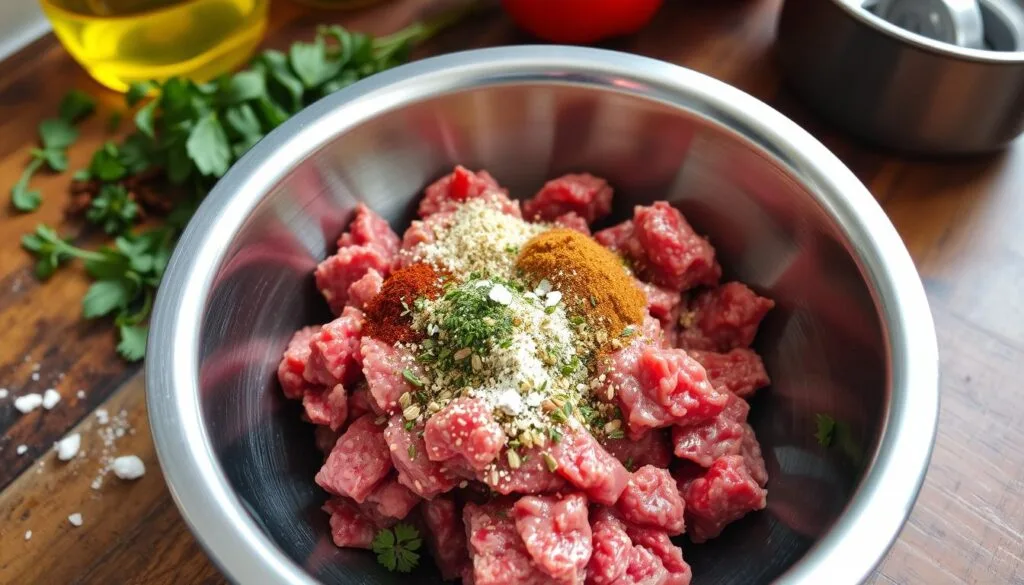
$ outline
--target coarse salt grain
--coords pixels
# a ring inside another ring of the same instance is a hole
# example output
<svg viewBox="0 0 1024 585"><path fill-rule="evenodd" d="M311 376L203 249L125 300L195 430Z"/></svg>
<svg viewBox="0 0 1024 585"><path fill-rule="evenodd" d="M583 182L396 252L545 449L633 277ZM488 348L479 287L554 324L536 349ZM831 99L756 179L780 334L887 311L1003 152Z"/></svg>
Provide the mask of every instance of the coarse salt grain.
<svg viewBox="0 0 1024 585"><path fill-rule="evenodd" d="M50 410L56 406L61 400L61 395L56 390L51 388L45 391L42 398L42 405L45 410Z"/></svg>
<svg viewBox="0 0 1024 585"><path fill-rule="evenodd" d="M95 416L99 424L103 425L108 424L109 420L109 414L107 410L100 408L95 411Z"/></svg>
<svg viewBox="0 0 1024 585"><path fill-rule="evenodd" d="M489 299L501 305L509 305L513 299L511 291L503 285L499 283L492 287L488 294Z"/></svg>
<svg viewBox="0 0 1024 585"><path fill-rule="evenodd" d="M26 453L28 449L27 445L22 444L17 446L16 451L17 455L22 455Z"/></svg>
<svg viewBox="0 0 1024 585"><path fill-rule="evenodd" d="M4 399L8 397L9 391L5 388L0 388L0 399Z"/></svg>
<svg viewBox="0 0 1024 585"><path fill-rule="evenodd" d="M76 397L79 399L84 399L86 398L86 394L84 390L78 390L76 393Z"/></svg>
<svg viewBox="0 0 1024 585"><path fill-rule="evenodd" d="M82 526L83 522L82 515L79 513L74 513L68 516L68 520L70 524L76 527Z"/></svg>
<svg viewBox="0 0 1024 585"><path fill-rule="evenodd" d="M27 530L24 535L24 540L27 541L31 539L32 537L32 530Z"/></svg>
<svg viewBox="0 0 1024 585"><path fill-rule="evenodd" d="M14 404L15 408L22 413L25 414L29 413L43 404L43 396L37 393L32 393L16 398Z"/></svg>
<svg viewBox="0 0 1024 585"><path fill-rule="evenodd" d="M145 473L145 466L141 459L134 455L116 457L113 462L112 469L117 477L124 480L133 480L142 477Z"/></svg>
<svg viewBox="0 0 1024 585"><path fill-rule="evenodd" d="M57 453L58 459L62 461L70 461L79 451L81 443L81 439L80 434L74 433L57 442L55 446Z"/></svg>
<svg viewBox="0 0 1024 585"><path fill-rule="evenodd" d="M562 293L558 291L550 291L546 296L545 302L545 306L549 307L557 305L561 301L562 297Z"/></svg>
<svg viewBox="0 0 1024 585"><path fill-rule="evenodd" d="M495 406L500 410L512 416L519 414L523 408L523 402L521 396L515 390L505 389L498 394L495 400Z"/></svg>
<svg viewBox="0 0 1024 585"><path fill-rule="evenodd" d="M34 381L38 381L40 378L40 374L37 372L33 372L31 375L31 379Z"/></svg>

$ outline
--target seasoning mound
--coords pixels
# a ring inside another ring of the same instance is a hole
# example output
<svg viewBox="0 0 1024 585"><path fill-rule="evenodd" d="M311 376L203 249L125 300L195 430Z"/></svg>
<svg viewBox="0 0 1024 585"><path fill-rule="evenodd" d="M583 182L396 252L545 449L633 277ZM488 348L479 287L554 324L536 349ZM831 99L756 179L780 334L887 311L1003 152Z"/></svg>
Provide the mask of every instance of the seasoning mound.
<svg viewBox="0 0 1024 585"><path fill-rule="evenodd" d="M550 281L555 289L560 290L567 300L596 330L605 332L607 337L599 335L599 343L616 338L626 332L637 330L643 319L646 306L646 298L617 256L588 237L571 229L557 228L536 235L523 246L517 259L517 267L532 278L535 284L544 280Z"/></svg>
<svg viewBox="0 0 1024 585"><path fill-rule="evenodd" d="M400 342L412 342L420 337L411 327L411 307L419 298L434 299L441 295L444 278L431 265L418 263L395 271L384 283L380 292L366 306L367 321L365 326L367 334L389 344Z"/></svg>

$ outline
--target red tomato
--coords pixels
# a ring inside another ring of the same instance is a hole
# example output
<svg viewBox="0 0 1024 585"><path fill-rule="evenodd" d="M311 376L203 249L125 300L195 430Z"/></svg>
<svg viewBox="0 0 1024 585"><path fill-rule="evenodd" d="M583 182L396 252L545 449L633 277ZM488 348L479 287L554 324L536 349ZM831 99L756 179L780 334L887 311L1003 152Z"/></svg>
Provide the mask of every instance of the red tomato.
<svg viewBox="0 0 1024 585"><path fill-rule="evenodd" d="M662 0L502 0L505 10L516 24L534 35L550 42L570 44L589 44L612 37L629 34L639 30L648 23L662 4Z"/></svg>

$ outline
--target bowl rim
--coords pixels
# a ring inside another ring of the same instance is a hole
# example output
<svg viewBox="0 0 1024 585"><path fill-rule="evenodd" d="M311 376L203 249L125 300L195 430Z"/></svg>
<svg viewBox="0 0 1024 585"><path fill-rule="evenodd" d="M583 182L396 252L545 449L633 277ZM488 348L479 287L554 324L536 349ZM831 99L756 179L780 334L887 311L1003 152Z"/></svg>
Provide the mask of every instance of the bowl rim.
<svg viewBox="0 0 1024 585"><path fill-rule="evenodd" d="M800 177L819 204L859 251L853 252L881 314L892 369L890 377L891 394L880 439L856 491L833 527L775 582L787 585L827 583L846 585L861 584L887 552L905 522L920 490L931 454L938 417L938 353L935 330L924 289L911 258L895 228L863 184L828 149L798 125L758 99L711 77L660 60L607 50L581 47L520 46L468 50L420 60L373 76L316 102L270 133L236 163L209 194L180 238L157 295L149 338L146 377L150 421L158 457L172 496L187 523L213 561L235 582L311 585L317 582L267 537L232 490L213 452L200 410L198 384L198 347L204 305L216 273L232 239L266 192L298 163L332 137L389 110L445 93L509 83L561 83L570 78L573 84L655 100L716 120L728 120L730 129L761 148Z"/></svg>
<svg viewBox="0 0 1024 585"><path fill-rule="evenodd" d="M1024 49L1015 51L998 51L963 47L940 41L906 30L863 8L863 0L830 0L840 9L846 12L850 18L867 27L894 40L904 43L914 48L943 57L964 61L995 65L1019 65L1024 63ZM979 0L980 4L990 5L993 0Z"/></svg>

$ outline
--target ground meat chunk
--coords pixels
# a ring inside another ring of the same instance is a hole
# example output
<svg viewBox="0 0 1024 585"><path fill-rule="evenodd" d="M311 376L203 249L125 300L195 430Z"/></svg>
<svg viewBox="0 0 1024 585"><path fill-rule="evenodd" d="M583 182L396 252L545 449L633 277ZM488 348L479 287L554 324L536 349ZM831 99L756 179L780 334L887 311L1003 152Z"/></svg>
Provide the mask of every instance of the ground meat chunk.
<svg viewBox="0 0 1024 585"><path fill-rule="evenodd" d="M645 465L632 474L616 505L622 517L629 522L645 527L658 529L672 535L681 534L684 530L684 503L674 479L666 469Z"/></svg>
<svg viewBox="0 0 1024 585"><path fill-rule="evenodd" d="M635 246L634 229L634 225L632 220L626 220L624 222L597 232L593 235L594 239L603 246L627 258L635 252L631 249ZM637 252L642 253L642 249Z"/></svg>
<svg viewBox="0 0 1024 585"><path fill-rule="evenodd" d="M555 582L569 584L582 584L585 570L592 552L592 537L586 498L580 494L569 495L523 496L512 508L517 529L529 554L538 568L553 578Z"/></svg>
<svg viewBox="0 0 1024 585"><path fill-rule="evenodd" d="M314 429L314 438L317 449L322 452L325 456L329 454L341 433L333 430L326 426L316 426Z"/></svg>
<svg viewBox="0 0 1024 585"><path fill-rule="evenodd" d="M348 304L361 310L365 310L367 303L378 294L379 294L383 285L383 277L377 270L370 268L363 277L353 283L348 290Z"/></svg>
<svg viewBox="0 0 1024 585"><path fill-rule="evenodd" d="M371 210L364 203L359 203L356 207L353 219L349 226L348 231L340 237L337 243L339 249L350 246L370 246L378 248L386 258L392 259L399 249L400 239L385 220Z"/></svg>
<svg viewBox="0 0 1024 585"><path fill-rule="evenodd" d="M610 213L613 191L605 180L588 174L569 174L547 182L536 195L523 203L523 213L526 218L532 220L551 221L568 213L575 213L588 224Z"/></svg>
<svg viewBox="0 0 1024 585"><path fill-rule="evenodd" d="M338 318L324 325L310 340L310 354L304 373L304 378L311 383L332 387L338 384L352 384L359 377L358 358L360 350L360 336L365 321L363 313L355 308L347 307Z"/></svg>
<svg viewBox="0 0 1024 585"><path fill-rule="evenodd" d="M773 301L758 295L745 285L738 282L730 282L719 287L702 292L693 298L682 318L683 326L678 335L676 345L681 348L725 352L734 348L748 347L752 343L762 319L775 306Z"/></svg>
<svg viewBox="0 0 1024 585"><path fill-rule="evenodd" d="M746 422L750 407L746 401L730 393L728 403L721 413L712 419L688 425L678 425L672 428L672 438L674 446L674 452L677 457L691 461L703 467L707 468L717 459L726 455L740 454L743 440L748 426Z"/></svg>
<svg viewBox="0 0 1024 585"><path fill-rule="evenodd" d="M592 501L607 505L614 504L625 487L629 474L620 462L609 454L588 431L578 428L572 428L565 431L561 440L556 444L549 446L549 450L557 465L555 472L563 477L571 484L582 490Z"/></svg>
<svg viewBox="0 0 1024 585"><path fill-rule="evenodd" d="M320 331L320 326L309 326L296 331L289 342L278 367L278 378L285 396L292 399L301 399L307 391L316 387L304 379L303 375L310 357L310 341Z"/></svg>
<svg viewBox="0 0 1024 585"><path fill-rule="evenodd" d="M389 525L405 518L422 499L393 477L380 482L377 486L366 498L361 507L371 518L378 518L377 525Z"/></svg>
<svg viewBox="0 0 1024 585"><path fill-rule="evenodd" d="M512 469L505 457L499 457L485 469L475 470L465 465L453 468L452 473L468 479L475 479L485 484L492 490L503 495L516 494L540 494L560 490L567 486L566 481L559 475L548 470L543 455L546 450L536 446L518 451L522 464L516 469Z"/></svg>
<svg viewBox="0 0 1024 585"><path fill-rule="evenodd" d="M348 411L350 419L356 419L367 413L373 413L378 416L384 412L375 404L370 396L365 380L359 382L349 394L348 405Z"/></svg>
<svg viewBox="0 0 1024 585"><path fill-rule="evenodd" d="M642 547L649 551L660 560L667 573L664 585L689 585L692 578L692 570L683 558L682 550L671 541L670 536L663 531L627 524L627 533L635 546Z"/></svg>
<svg viewBox="0 0 1024 585"><path fill-rule="evenodd" d="M667 468L671 462L672 456L672 447L667 430L658 429L646 433L636 440L626 438L616 439L601 438L601 443L608 452L617 459L630 471L646 465L651 465L662 468Z"/></svg>
<svg viewBox="0 0 1024 585"><path fill-rule="evenodd" d="M422 515L427 527L426 536L427 544L444 580L456 580L470 564L467 547L466 534L460 509L450 495L444 495L425 502L422 507Z"/></svg>
<svg viewBox="0 0 1024 585"><path fill-rule="evenodd" d="M374 416L365 415L353 422L338 440L315 479L318 485L332 494L350 497L358 503L362 503L382 479L386 477L392 468L392 463L387 443L385 442L382 428L374 423Z"/></svg>
<svg viewBox="0 0 1024 585"><path fill-rule="evenodd" d="M633 545L626 532L626 527L620 518L607 507L595 507L591 514L591 522L593 538L593 551L587 569L587 585L608 585L617 582L625 573L633 553Z"/></svg>
<svg viewBox="0 0 1024 585"><path fill-rule="evenodd" d="M751 396L759 389L771 383L763 362L758 354L747 348L736 348L725 353L697 350L687 350L688 354L704 366L712 385L720 388L724 388L743 398L747 398Z"/></svg>
<svg viewBox="0 0 1024 585"><path fill-rule="evenodd" d="M346 421L348 413L348 398L344 386L337 384L331 390L313 389L307 390L303 396L303 405L306 417L312 424L328 426L332 430L339 430Z"/></svg>
<svg viewBox="0 0 1024 585"><path fill-rule="evenodd" d="M416 390L403 374L404 370L408 369L416 376L423 376L423 371L409 350L389 345L366 335L361 341L360 345L363 367L370 395L379 409L390 414L401 410L399 400L402 394Z"/></svg>
<svg viewBox="0 0 1024 585"><path fill-rule="evenodd" d="M676 424L682 424L704 420L717 416L724 408L728 400L728 394L714 388L707 379L706 371L699 363L688 356L685 351L677 349L648 348L640 356L638 364L639 372L639 381L646 394L667 412Z"/></svg>
<svg viewBox="0 0 1024 585"><path fill-rule="evenodd" d="M585 235L590 236L591 234L587 221L582 217L573 212L568 212L557 217L552 220L552 223L558 226L574 230Z"/></svg>
<svg viewBox="0 0 1024 585"><path fill-rule="evenodd" d="M445 472L440 464L427 458L425 444L420 434L422 427L407 429L401 414L395 414L389 419L384 435L394 466L398 472L398 481L423 498L430 499L454 488L459 481Z"/></svg>
<svg viewBox="0 0 1024 585"><path fill-rule="evenodd" d="M452 173L440 179L426 188L424 197L419 204L418 213L422 219L436 213L452 211L460 204L472 199L486 199L498 209L510 215L522 217L518 202L509 199L507 191L499 186L493 177L486 171L473 172L461 166L456 166Z"/></svg>
<svg viewBox="0 0 1024 585"><path fill-rule="evenodd" d="M495 421L491 410L481 399L461 397L455 399L427 420L424 438L429 458L434 461L447 461L454 458L460 458L471 467L480 471L498 456L506 440L505 434Z"/></svg>
<svg viewBox="0 0 1024 585"><path fill-rule="evenodd" d="M681 302L682 298L678 292L674 290L637 280L636 284L644 292L647 299L647 307L649 314L659 320L663 326L667 325L673 321L677 314L677 310Z"/></svg>
<svg viewBox="0 0 1024 585"><path fill-rule="evenodd" d="M332 540L337 547L370 549L374 537L378 529L374 523L362 513L356 505L349 498L336 497L327 501L322 509L330 515L330 524Z"/></svg>
<svg viewBox="0 0 1024 585"><path fill-rule="evenodd" d="M743 457L734 454L717 459L703 475L685 483L681 488L686 504L686 519L691 540L696 543L704 542L719 535L725 526L741 518L750 512L763 509L766 504L766 492L751 475Z"/></svg>
<svg viewBox="0 0 1024 585"><path fill-rule="evenodd" d="M347 246L339 249L337 253L327 258L319 264L314 273L317 288L327 301L334 314L340 314L348 302L350 287L366 275L369 270L375 270L383 276L390 274L392 259L376 246Z"/></svg>
<svg viewBox="0 0 1024 585"><path fill-rule="evenodd" d="M744 424L744 433L743 440L741 444L740 455L743 457L748 470L752 477L761 487L765 486L769 478L761 447L752 427L748 424Z"/></svg>
<svg viewBox="0 0 1024 585"><path fill-rule="evenodd" d="M531 558L518 532L507 503L497 501L483 505L467 503L464 510L464 520L473 570L473 580L476 585L550 585L552 579L537 567Z"/></svg>
<svg viewBox="0 0 1024 585"><path fill-rule="evenodd" d="M714 250L704 238L698 236L679 211L666 202L660 201L648 207L636 206L634 213L634 235L638 244L633 250L642 249L645 253L632 259L641 276L653 283L681 291L700 285L715 285L721 277L721 269L716 260Z"/></svg>

